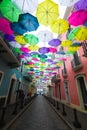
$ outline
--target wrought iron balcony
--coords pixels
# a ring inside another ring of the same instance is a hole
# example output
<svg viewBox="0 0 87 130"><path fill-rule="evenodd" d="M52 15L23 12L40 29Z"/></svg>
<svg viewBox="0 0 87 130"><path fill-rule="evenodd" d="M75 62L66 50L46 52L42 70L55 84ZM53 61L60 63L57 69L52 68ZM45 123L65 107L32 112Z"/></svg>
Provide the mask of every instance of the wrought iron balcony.
<svg viewBox="0 0 87 130"><path fill-rule="evenodd" d="M17 55L14 54L10 48L10 46L6 44L6 43L1 37L0 39L0 57L9 67L14 68L21 66L20 65L20 60Z"/></svg>
<svg viewBox="0 0 87 130"><path fill-rule="evenodd" d="M56 74L56 75L52 77L51 82L51 83L55 83L60 81L61 79L60 78L60 74Z"/></svg>
<svg viewBox="0 0 87 130"><path fill-rule="evenodd" d="M67 77L67 70L66 69L62 69L62 75L63 77Z"/></svg>
<svg viewBox="0 0 87 130"><path fill-rule="evenodd" d="M84 52L83 56L87 57L87 40L84 41L80 44L82 44L83 52Z"/></svg>
<svg viewBox="0 0 87 130"><path fill-rule="evenodd" d="M78 70L82 68L82 64L80 58L80 57L76 58L77 59L74 58L71 62L72 68L74 71Z"/></svg>

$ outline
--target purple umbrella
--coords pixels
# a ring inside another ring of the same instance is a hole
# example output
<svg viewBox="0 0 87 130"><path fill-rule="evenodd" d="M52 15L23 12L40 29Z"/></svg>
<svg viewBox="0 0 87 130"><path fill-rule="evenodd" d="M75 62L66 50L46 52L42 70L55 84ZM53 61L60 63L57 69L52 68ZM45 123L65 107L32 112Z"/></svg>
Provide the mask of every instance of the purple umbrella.
<svg viewBox="0 0 87 130"><path fill-rule="evenodd" d="M13 35L5 34L4 36L4 40L5 39L9 41L15 41L15 36Z"/></svg>
<svg viewBox="0 0 87 130"><path fill-rule="evenodd" d="M41 49L40 47L38 51L43 54L48 53L50 51L49 48L45 47L41 47Z"/></svg>
<svg viewBox="0 0 87 130"><path fill-rule="evenodd" d="M76 10L82 10L80 9L87 10L87 0L81 0L77 2L74 6Z"/></svg>
<svg viewBox="0 0 87 130"><path fill-rule="evenodd" d="M30 57L31 56L30 53L22 53L23 56Z"/></svg>
<svg viewBox="0 0 87 130"><path fill-rule="evenodd" d="M52 63L54 61L52 59L48 59L45 61Z"/></svg>
<svg viewBox="0 0 87 130"><path fill-rule="evenodd" d="M61 43L62 42L58 39L53 39L47 43L50 45L56 47L60 45Z"/></svg>

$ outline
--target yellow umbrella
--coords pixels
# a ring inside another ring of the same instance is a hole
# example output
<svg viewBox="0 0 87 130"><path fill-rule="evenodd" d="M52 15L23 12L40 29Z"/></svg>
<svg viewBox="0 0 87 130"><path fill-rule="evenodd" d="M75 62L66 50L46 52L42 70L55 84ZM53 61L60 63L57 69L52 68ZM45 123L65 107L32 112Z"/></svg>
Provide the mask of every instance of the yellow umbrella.
<svg viewBox="0 0 87 130"><path fill-rule="evenodd" d="M87 40L87 27L81 27L79 31L78 31L76 35L75 33L75 39L80 41L85 40Z"/></svg>
<svg viewBox="0 0 87 130"><path fill-rule="evenodd" d="M50 24L51 24L52 21L58 18L59 14L58 8L58 4L50 0L44 0L46 1L42 2L39 4L38 5L36 13L36 16L39 22L40 23L46 26Z"/></svg>
<svg viewBox="0 0 87 130"><path fill-rule="evenodd" d="M72 43L73 42L69 40L65 40L61 42L61 46L66 47L70 46Z"/></svg>
<svg viewBox="0 0 87 130"><path fill-rule="evenodd" d="M30 49L28 50L35 51L36 51L40 48L36 45L33 45L28 47Z"/></svg>
<svg viewBox="0 0 87 130"><path fill-rule="evenodd" d="M81 41L86 40L87 40L87 27L77 27L73 29L68 36L69 41L70 40L74 40L73 39Z"/></svg>
<svg viewBox="0 0 87 130"><path fill-rule="evenodd" d="M80 48L78 47L69 47L68 50L70 52L74 52L78 50Z"/></svg>
<svg viewBox="0 0 87 130"><path fill-rule="evenodd" d="M69 25L67 20L61 19L57 19L51 23L51 27L52 31L58 34L60 34L64 33L69 29Z"/></svg>
<svg viewBox="0 0 87 130"><path fill-rule="evenodd" d="M26 44L26 41L25 41L23 36L19 35L18 34L15 38L16 41L21 44L24 45Z"/></svg>

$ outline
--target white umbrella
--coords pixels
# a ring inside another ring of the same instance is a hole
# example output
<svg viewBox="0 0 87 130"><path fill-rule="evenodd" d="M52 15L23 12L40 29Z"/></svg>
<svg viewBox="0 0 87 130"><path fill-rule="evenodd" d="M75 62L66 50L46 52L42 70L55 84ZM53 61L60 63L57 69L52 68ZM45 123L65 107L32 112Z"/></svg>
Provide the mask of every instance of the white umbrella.
<svg viewBox="0 0 87 130"><path fill-rule="evenodd" d="M80 0L58 0L59 4L63 6L71 6L75 4L75 3L79 1Z"/></svg>
<svg viewBox="0 0 87 130"><path fill-rule="evenodd" d="M53 39L53 33L47 30L43 30L45 31L39 31L37 35L40 41L45 42L43 43L48 42L52 39Z"/></svg>
<svg viewBox="0 0 87 130"><path fill-rule="evenodd" d="M12 2L14 2L19 8L21 10L25 13L33 13L36 9L38 4L38 0L12 0Z"/></svg>
<svg viewBox="0 0 87 130"><path fill-rule="evenodd" d="M21 46L18 42L14 41L10 41L12 42L9 42L10 46L12 46L14 48L20 48Z"/></svg>

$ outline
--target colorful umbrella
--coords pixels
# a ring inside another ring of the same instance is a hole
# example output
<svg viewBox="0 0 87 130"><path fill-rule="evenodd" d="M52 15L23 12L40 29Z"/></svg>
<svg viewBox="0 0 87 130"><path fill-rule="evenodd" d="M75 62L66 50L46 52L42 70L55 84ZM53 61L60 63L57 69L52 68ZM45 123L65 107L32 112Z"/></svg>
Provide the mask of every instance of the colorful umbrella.
<svg viewBox="0 0 87 130"><path fill-rule="evenodd" d="M23 36L19 35L18 34L15 38L15 40L21 44L21 45L25 45L26 43L26 41L25 41Z"/></svg>
<svg viewBox="0 0 87 130"><path fill-rule="evenodd" d="M75 47L73 46L77 47L81 46L81 43L77 42L74 42L74 44L73 42L71 46Z"/></svg>
<svg viewBox="0 0 87 130"><path fill-rule="evenodd" d="M45 54L49 52L49 48L45 47L41 47L41 49L40 47L38 51L43 54Z"/></svg>
<svg viewBox="0 0 87 130"><path fill-rule="evenodd" d="M49 42L53 37L53 33L47 30L43 30L45 31L39 31L37 35L40 41L45 42Z"/></svg>
<svg viewBox="0 0 87 130"><path fill-rule="evenodd" d="M3 33L8 34L13 34L13 30L12 29L11 31L10 22L4 18L0 18L0 29Z"/></svg>
<svg viewBox="0 0 87 130"><path fill-rule="evenodd" d="M59 5L66 6L71 6L75 4L75 3L79 1L80 0L59 0L57 1L61 4Z"/></svg>
<svg viewBox="0 0 87 130"><path fill-rule="evenodd" d="M20 0L22 1L18 0L12 0L12 2L14 2L19 8L19 9L25 13L28 12L29 13L33 13L36 9L38 4L38 0L30 0L32 1L28 0Z"/></svg>
<svg viewBox="0 0 87 130"><path fill-rule="evenodd" d="M14 22L10 24L11 28L14 32L15 33L19 35L22 35L28 31L22 27L24 26L22 26L18 23L16 22Z"/></svg>
<svg viewBox="0 0 87 130"><path fill-rule="evenodd" d="M13 48L13 51L19 54L22 54L22 50L21 52L20 48Z"/></svg>
<svg viewBox="0 0 87 130"><path fill-rule="evenodd" d="M63 19L58 19L54 20L51 24L51 27L52 31L58 34L60 34L64 33L69 29L69 25L67 21Z"/></svg>
<svg viewBox="0 0 87 130"><path fill-rule="evenodd" d="M68 51L75 52L80 48L78 47L70 47L69 46Z"/></svg>
<svg viewBox="0 0 87 130"><path fill-rule="evenodd" d="M85 27L76 27L78 28L74 28L70 33L68 36L69 41L70 40L75 39L80 41L85 40L87 40L87 28Z"/></svg>
<svg viewBox="0 0 87 130"><path fill-rule="evenodd" d="M49 52L53 53L57 52L57 49L55 48L49 47Z"/></svg>
<svg viewBox="0 0 87 130"><path fill-rule="evenodd" d="M30 57L31 56L30 53L22 53L22 55L24 55L26 57Z"/></svg>
<svg viewBox="0 0 87 130"><path fill-rule="evenodd" d="M15 36L13 35L5 34L4 36L4 40L5 39L8 41L15 41Z"/></svg>
<svg viewBox="0 0 87 130"><path fill-rule="evenodd" d="M69 47L72 43L73 42L69 40L65 40L61 42L61 46L65 47Z"/></svg>
<svg viewBox="0 0 87 130"><path fill-rule="evenodd" d="M22 13L16 5L9 0L10 1L2 0L0 3L0 8L1 12L5 18L7 18L9 21L14 22L18 21L19 14L21 14Z"/></svg>
<svg viewBox="0 0 87 130"><path fill-rule="evenodd" d="M58 39L53 39L47 43L50 45L56 47L60 45L61 43L62 42Z"/></svg>
<svg viewBox="0 0 87 130"><path fill-rule="evenodd" d="M84 9L82 10L87 10L87 1L85 0L79 0L78 2L74 4L74 8L77 10L79 10Z"/></svg>
<svg viewBox="0 0 87 130"><path fill-rule="evenodd" d="M30 32L33 31L38 30L36 29L40 26L39 25L37 18L31 14L27 13L23 13L25 14L20 14L19 16L18 23L23 26L24 29Z"/></svg>
<svg viewBox="0 0 87 130"><path fill-rule="evenodd" d="M35 51L36 51L40 48L38 46L34 45L27 47L30 49L28 50Z"/></svg>
<svg viewBox="0 0 87 130"><path fill-rule="evenodd" d="M36 15L38 19L39 23L40 23L46 26L50 24L53 20L57 19L59 15L58 8L58 4L50 0L44 0L46 1L40 3L40 5L39 3L36 11Z"/></svg>
<svg viewBox="0 0 87 130"><path fill-rule="evenodd" d="M74 12L69 16L68 20L70 25L77 26L84 24L87 20L87 11L85 10L81 10Z"/></svg>
<svg viewBox="0 0 87 130"><path fill-rule="evenodd" d="M19 49L23 52L28 53L30 50L26 47L22 47Z"/></svg>
<svg viewBox="0 0 87 130"><path fill-rule="evenodd" d="M10 43L9 41L10 46L14 47L15 48L21 48L21 45L15 41L11 41Z"/></svg>
<svg viewBox="0 0 87 130"><path fill-rule="evenodd" d="M25 41L31 45L36 45L39 41L38 37L34 36L36 35L30 34L25 34L24 37Z"/></svg>

